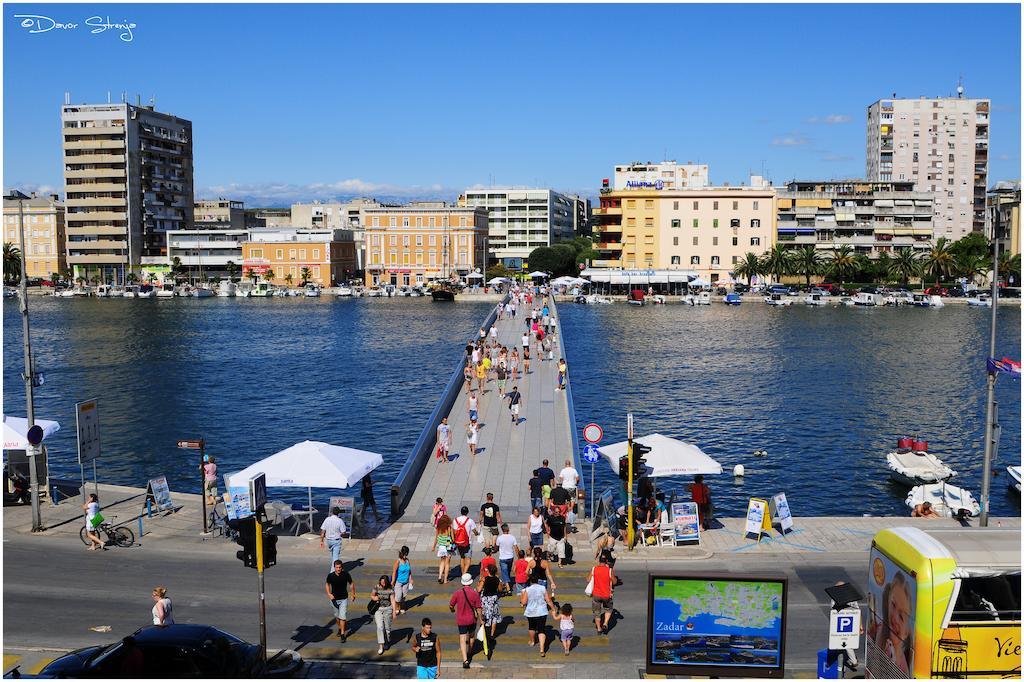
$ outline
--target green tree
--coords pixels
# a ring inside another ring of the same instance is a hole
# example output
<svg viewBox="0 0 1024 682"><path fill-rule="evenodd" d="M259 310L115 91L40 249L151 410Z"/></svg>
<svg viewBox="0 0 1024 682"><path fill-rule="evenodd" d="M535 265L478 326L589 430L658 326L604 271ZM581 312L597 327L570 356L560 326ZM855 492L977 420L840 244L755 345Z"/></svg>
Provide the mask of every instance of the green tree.
<svg viewBox="0 0 1024 682"><path fill-rule="evenodd" d="M301 285L304 286L308 283L311 278L312 274L310 268L306 267L302 267L300 271Z"/></svg>
<svg viewBox="0 0 1024 682"><path fill-rule="evenodd" d="M734 271L735 276L747 279L748 286L750 286L753 277L758 276L762 274L761 261L755 253L749 252L744 255L743 260L738 263Z"/></svg>
<svg viewBox="0 0 1024 682"><path fill-rule="evenodd" d="M856 275L858 281L874 281L876 276L875 264L865 253L857 253L854 258L855 264L854 266Z"/></svg>
<svg viewBox="0 0 1024 682"><path fill-rule="evenodd" d="M1016 254L1012 256L1004 252L999 258L999 276L1009 283L1012 275L1014 286L1020 286L1021 278L1021 254Z"/></svg>
<svg viewBox="0 0 1024 682"><path fill-rule="evenodd" d="M528 258L530 270L547 272L553 277L568 274L574 274L576 257L575 252L572 248L566 245L557 245L550 247L536 247L530 254Z"/></svg>
<svg viewBox="0 0 1024 682"><path fill-rule="evenodd" d="M228 261L226 264L226 269L230 281L234 281L238 273L238 266L232 261Z"/></svg>
<svg viewBox="0 0 1024 682"><path fill-rule="evenodd" d="M272 282L275 277L274 271L270 267L262 275L263 279L267 282Z"/></svg>
<svg viewBox="0 0 1024 682"><path fill-rule="evenodd" d="M21 251L17 246L10 242L5 242L3 246L3 261L4 283L8 285L20 283Z"/></svg>
<svg viewBox="0 0 1024 682"><path fill-rule="evenodd" d="M129 272L126 276L126 282L129 284L134 284L138 282L139 278L137 274L133 272Z"/></svg>
<svg viewBox="0 0 1024 682"><path fill-rule="evenodd" d="M882 252L874 262L874 270L878 282L885 284L889 283L892 279L893 274L892 272L893 260L888 252Z"/></svg>
<svg viewBox="0 0 1024 682"><path fill-rule="evenodd" d="M769 252L765 254L762 265L763 271L774 276L776 282L780 282L782 277L790 272L792 267L792 259L788 250L782 244L776 244Z"/></svg>
<svg viewBox="0 0 1024 682"><path fill-rule="evenodd" d="M918 255L910 248L904 247L898 249L890 265L889 270L890 275L895 278L897 282L904 285L909 284L910 280L918 276L920 268L920 263Z"/></svg>
<svg viewBox="0 0 1024 682"><path fill-rule="evenodd" d="M838 247L832 254L826 263L826 270L832 278L834 278L838 284L842 284L847 277L854 271L856 263L854 253L852 247L844 244Z"/></svg>
<svg viewBox="0 0 1024 682"><path fill-rule="evenodd" d="M500 262L486 269L485 277L487 282L497 277L503 277L512 279L512 272Z"/></svg>
<svg viewBox="0 0 1024 682"><path fill-rule="evenodd" d="M794 274L804 275L805 279L805 283L808 287L812 276L819 274L821 263L820 257L816 248L812 245L806 245L791 253Z"/></svg>
<svg viewBox="0 0 1024 682"><path fill-rule="evenodd" d="M970 232L960 239L950 244L949 249L954 257L960 257L968 255L987 256L991 257L991 245L983 233L979 232Z"/></svg>
<svg viewBox="0 0 1024 682"><path fill-rule="evenodd" d="M951 273L954 263L954 257L950 247L949 239L943 237L938 239L926 255L922 263L923 272L932 275L937 286L941 277L949 275Z"/></svg>
<svg viewBox="0 0 1024 682"><path fill-rule="evenodd" d="M284 278L284 280L287 286L291 287L291 286L293 282L293 277L289 272Z"/></svg>
<svg viewBox="0 0 1024 682"><path fill-rule="evenodd" d="M973 283L978 275L988 273L991 269L991 257L972 253L965 251L961 251L954 259L954 270L959 276L966 277L969 282Z"/></svg>

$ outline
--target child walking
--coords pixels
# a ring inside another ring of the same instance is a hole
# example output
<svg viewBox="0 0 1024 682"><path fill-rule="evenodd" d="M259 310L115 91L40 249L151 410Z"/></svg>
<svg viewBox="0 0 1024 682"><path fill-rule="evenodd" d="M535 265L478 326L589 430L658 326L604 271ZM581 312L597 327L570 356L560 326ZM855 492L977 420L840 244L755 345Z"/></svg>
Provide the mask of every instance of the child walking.
<svg viewBox="0 0 1024 682"><path fill-rule="evenodd" d="M563 603L559 611L554 614L554 618L559 622L560 639L564 652L565 657L569 655L574 633L574 622L572 605L569 603Z"/></svg>

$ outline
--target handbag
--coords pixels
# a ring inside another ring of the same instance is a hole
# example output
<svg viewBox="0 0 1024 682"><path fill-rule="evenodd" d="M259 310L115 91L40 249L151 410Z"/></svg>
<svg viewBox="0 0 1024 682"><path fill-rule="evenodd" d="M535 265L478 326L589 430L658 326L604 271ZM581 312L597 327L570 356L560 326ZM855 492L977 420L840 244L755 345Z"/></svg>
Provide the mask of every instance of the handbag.
<svg viewBox="0 0 1024 682"><path fill-rule="evenodd" d="M92 518L89 522L90 528L93 530L98 529L105 519L101 513L97 512Z"/></svg>
<svg viewBox="0 0 1024 682"><path fill-rule="evenodd" d="M594 585L594 580L592 576L591 577L585 588L584 592L586 596L591 597L593 593Z"/></svg>
<svg viewBox="0 0 1024 682"><path fill-rule="evenodd" d="M376 599L371 599L367 605L367 610L370 615L374 615L378 611L380 607L380 602Z"/></svg>

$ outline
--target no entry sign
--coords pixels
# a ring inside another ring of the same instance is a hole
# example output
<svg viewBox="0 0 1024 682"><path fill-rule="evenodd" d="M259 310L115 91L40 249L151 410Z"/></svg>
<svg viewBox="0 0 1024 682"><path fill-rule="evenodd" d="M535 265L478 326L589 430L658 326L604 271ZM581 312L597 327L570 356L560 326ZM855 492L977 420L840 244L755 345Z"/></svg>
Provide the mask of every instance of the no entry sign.
<svg viewBox="0 0 1024 682"><path fill-rule="evenodd" d="M603 437L603 430L597 423L588 423L583 430L583 438L589 443L599 443Z"/></svg>

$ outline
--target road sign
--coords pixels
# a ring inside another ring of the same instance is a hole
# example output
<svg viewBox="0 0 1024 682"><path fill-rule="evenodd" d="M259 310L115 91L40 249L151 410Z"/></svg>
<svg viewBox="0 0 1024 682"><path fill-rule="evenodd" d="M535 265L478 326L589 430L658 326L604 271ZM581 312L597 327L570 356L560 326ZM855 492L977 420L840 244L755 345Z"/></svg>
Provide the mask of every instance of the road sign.
<svg viewBox="0 0 1024 682"><path fill-rule="evenodd" d="M42 442L44 435L43 429L39 425L35 424L26 432L26 439L31 446L37 446Z"/></svg>
<svg viewBox="0 0 1024 682"><path fill-rule="evenodd" d="M860 623L861 615L860 608L856 606L848 606L840 610L830 610L829 635L829 650L855 650L859 648L860 640Z"/></svg>
<svg viewBox="0 0 1024 682"><path fill-rule="evenodd" d="M204 441L201 439L197 440L181 440L177 441L177 447L184 449L202 449L204 446Z"/></svg>
<svg viewBox="0 0 1024 682"><path fill-rule="evenodd" d="M601 441L603 437L603 430L597 423L588 423L583 430L583 438L589 443L597 443Z"/></svg>
<svg viewBox="0 0 1024 682"><path fill-rule="evenodd" d="M98 403L96 399L86 401L76 403L76 414L78 449L78 453L80 464L84 464L100 457L100 438L98 412Z"/></svg>
<svg viewBox="0 0 1024 682"><path fill-rule="evenodd" d="M258 511L265 505L267 500L266 485L266 478L264 473L260 473L249 479L249 510L254 513Z"/></svg>
<svg viewBox="0 0 1024 682"><path fill-rule="evenodd" d="M591 442L583 448L583 459L587 462L593 464L599 460L599 454L597 446Z"/></svg>

